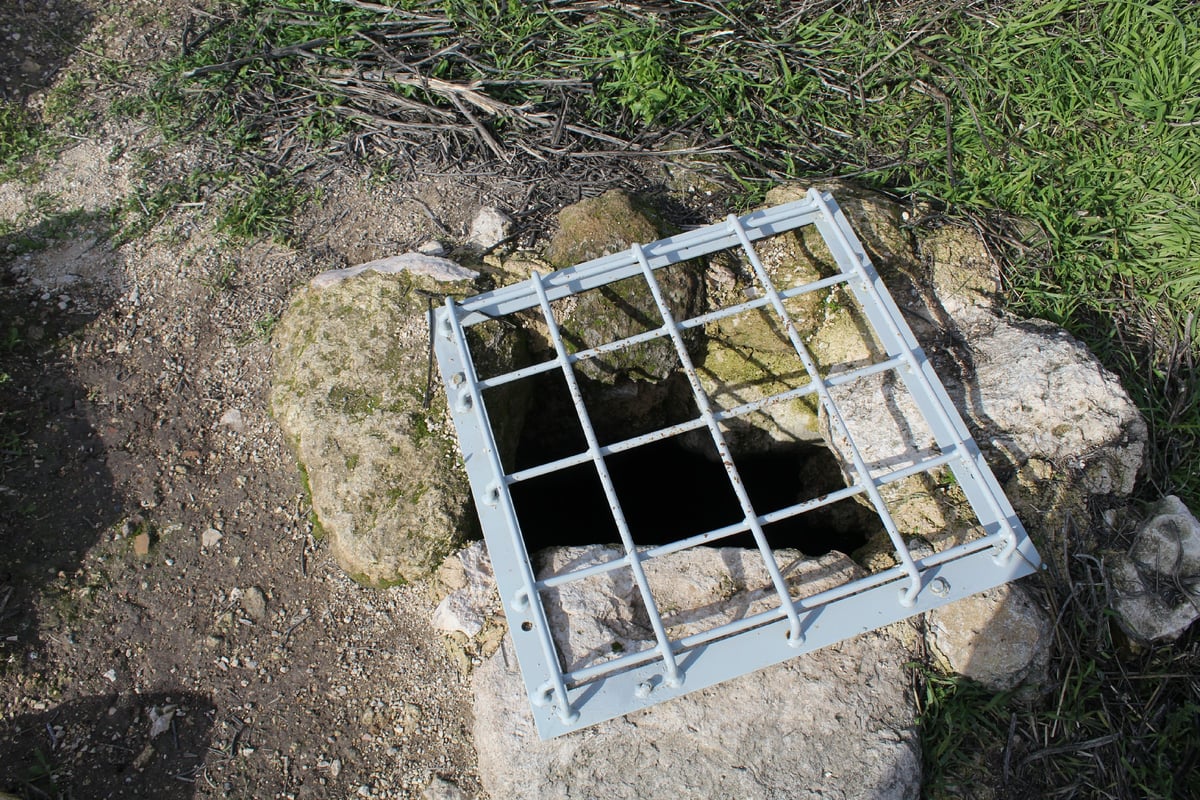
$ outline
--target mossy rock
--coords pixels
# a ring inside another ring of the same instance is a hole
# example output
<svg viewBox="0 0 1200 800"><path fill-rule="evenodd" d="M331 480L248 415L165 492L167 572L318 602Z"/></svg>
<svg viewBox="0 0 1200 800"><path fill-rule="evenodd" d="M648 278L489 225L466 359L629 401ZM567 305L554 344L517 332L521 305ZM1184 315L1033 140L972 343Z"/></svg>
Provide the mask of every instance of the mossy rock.
<svg viewBox="0 0 1200 800"><path fill-rule="evenodd" d="M406 272L387 274L367 272L323 288L301 288L274 330L271 408L308 477L314 515L329 540L331 551L346 572L364 584L386 586L420 579L438 566L476 527L468 486L439 383L428 384L428 296L471 293L470 283L442 283ZM523 356L523 346L514 332L484 331L486 359L514 362ZM515 431L510 424L506 438L515 443ZM525 410L517 407L512 418L519 421Z"/></svg>
<svg viewBox="0 0 1200 800"><path fill-rule="evenodd" d="M612 189L599 197L586 199L559 212L559 228L545 251L546 262L558 270L628 249L633 243L650 243L665 234L658 223L626 193ZM660 327L663 318L643 277L633 277L573 296L555 305L556 317L569 350L573 353ZM679 367L679 358L670 339L664 338L576 364L583 376L608 384L623 378L660 381ZM691 263L655 271L655 276L671 314L677 321L699 314L704 302L704 268ZM692 331L685 338L689 353L698 353L703 345L700 331Z"/></svg>
<svg viewBox="0 0 1200 800"><path fill-rule="evenodd" d="M706 355L700 370L706 389L719 407L727 408L779 393L808 382L807 369L775 312L767 306L719 320L706 327ZM790 299L783 303L796 334L823 375L876 361L884 350L871 333L869 324L845 288L839 286ZM758 242L755 247L765 273L778 290L806 284L837 274L838 268L821 236L811 225ZM811 395L802 399L770 406L749 419L763 436L757 437L765 448L820 438L817 396ZM747 264L721 264L720 306L728 306L762 294L763 286ZM876 213L877 227L891 232L873 237L889 246L909 246L899 229L890 231L894 220L886 208ZM803 198L806 190L783 186L768 193L768 204L777 205ZM890 261L912 262L911 252L889 257Z"/></svg>

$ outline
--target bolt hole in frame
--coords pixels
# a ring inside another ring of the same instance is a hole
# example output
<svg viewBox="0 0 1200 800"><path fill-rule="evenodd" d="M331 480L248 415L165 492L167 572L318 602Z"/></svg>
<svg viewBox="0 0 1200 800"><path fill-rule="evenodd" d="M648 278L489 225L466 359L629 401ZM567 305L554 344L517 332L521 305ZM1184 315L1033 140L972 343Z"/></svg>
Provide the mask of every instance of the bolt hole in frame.
<svg viewBox="0 0 1200 800"><path fill-rule="evenodd" d="M630 249L460 301L450 298L433 312L434 348L537 729L541 738L552 738L766 667L1030 574L1040 567L1040 558L943 387L833 196L813 189L803 198ZM709 437L742 511L740 521L665 544L640 547L629 528L607 464L612 455L681 434ZM814 397L850 471L846 489L768 512L753 507L728 440L730 423L774 404ZM579 362L653 341L672 347L695 400L696 417L621 441L600 443L580 385ZM892 547L896 566L815 591L800 591L766 538L764 526L857 495L876 511ZM607 559L537 571L525 544L510 488L524 480L584 465L595 472L611 511L617 546ZM690 355L685 332L745 312L769 314L799 362L801 379L773 394L738 404L714 404ZM658 559L746 534L766 576L753 608L706 628L672 625L672 609L660 607L651 580ZM487 405L487 390L544 374L561 374L583 433L581 450L545 464L505 471ZM561 586L607 577L626 581L646 633L638 646L616 646L603 658L567 665L559 643L569 632L551 630L548 603ZM911 448L908 460L885 466L867 463L838 404L837 389L884 373L903 388L935 445ZM916 475L942 475L947 469L969 504L976 536L937 552L913 552L894 522L881 492L888 484ZM634 277L646 281L660 323L634 335L573 352L564 338L554 303ZM843 286L882 352L868 364L854 363L835 370L819 363L800 334L788 306L793 299L828 291ZM658 278L667 267L707 257L729 250L744 262L756 284L747 301L677 320ZM481 377L466 333L471 326L517 314L535 314L544 324L553 350L548 360L505 373ZM756 242L811 225L825 242L838 268L833 275L792 286L776 286L755 249Z"/></svg>

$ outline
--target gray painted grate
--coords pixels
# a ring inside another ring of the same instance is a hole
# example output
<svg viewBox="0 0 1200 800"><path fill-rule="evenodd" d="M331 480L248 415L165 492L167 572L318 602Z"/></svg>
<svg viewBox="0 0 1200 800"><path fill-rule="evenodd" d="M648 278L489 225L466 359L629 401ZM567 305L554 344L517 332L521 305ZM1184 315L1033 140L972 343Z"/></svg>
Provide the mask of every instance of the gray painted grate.
<svg viewBox="0 0 1200 800"><path fill-rule="evenodd" d="M810 190L804 199L650 243L458 302L452 299L434 312L434 347L539 735L549 739L785 660L1032 573L1040 559L965 426L840 209L830 194ZM740 522L655 547L638 546L631 534L605 458L683 433L707 431L745 516ZM723 423L750 415L766 406L814 394L852 462L855 480L847 488L763 514L754 508L732 458ZM698 415L687 421L611 444L600 444L582 397L575 366L580 361L650 341L670 341L691 387ZM696 632L671 636L646 575L646 564L657 557L749 533L753 538L773 591L769 608ZM898 566L806 596L790 587L765 536L763 527L860 493L870 500L893 546ZM612 559L538 576L530 562L510 488L523 481L589 463L595 467L622 543ZM769 397L728 407L715 407L685 346L684 332L747 311L772 314L795 350L807 379ZM545 595L566 584L617 570L628 570L654 636L647 648L566 669L548 622ZM503 469L484 391L553 371L562 372L587 443L584 451L512 473ZM880 372L894 375L913 399L937 445L898 467L868 466L830 390ZM898 531L879 489L887 483L948 467L978 519L979 537L923 558L913 554ZM557 324L552 302L640 274L650 289L662 318L661 325L639 334L571 353ZM794 326L785 301L840 285L847 287L885 354L869 365L843 365L840 371L819 365ZM751 300L688 319L674 320L654 271L725 250L742 254L763 290ZM480 378L465 330L484 321L540 310L554 348L554 359L503 374ZM775 287L752 243L809 224L819 231L838 265L838 274L799 286Z"/></svg>

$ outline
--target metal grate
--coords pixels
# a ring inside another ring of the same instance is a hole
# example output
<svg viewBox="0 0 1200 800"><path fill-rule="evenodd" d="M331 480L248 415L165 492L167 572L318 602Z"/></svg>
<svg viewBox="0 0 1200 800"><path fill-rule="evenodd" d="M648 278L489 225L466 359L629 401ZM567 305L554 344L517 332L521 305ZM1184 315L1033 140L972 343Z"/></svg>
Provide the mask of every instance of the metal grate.
<svg viewBox="0 0 1200 800"><path fill-rule="evenodd" d="M451 299L434 312L434 346L539 735L549 738L712 685L945 604L1033 572L1040 559L949 398L833 197L811 189L805 198L607 256L459 302ZM606 458L688 432L709 435L743 514L741 521L654 547L640 546L631 533ZM847 488L762 514L752 505L727 442L728 423L776 404L815 394L833 435L843 443L854 478ZM602 445L584 402L577 373L579 362L649 342L667 342L673 347L699 410L695 418L620 441ZM788 584L763 527L855 495L864 495L876 511L894 549L898 566L807 595ZM608 561L563 567L546 576L534 574L510 488L538 476L590 464L602 485L621 544ZM677 631L665 622L646 572L655 558L749 533L769 578L767 602L707 630ZM806 378L770 396L723 407L715 404L688 352L685 332L743 313L770 314L793 348ZM646 647L583 665L565 665L548 620L546 597L565 584L590 579L626 569L654 636ZM489 416L486 391L555 371L564 379L586 441L584 450L540 465L505 472ZM878 374L890 374L907 390L935 442L900 466L868 465L835 399L836 388ZM978 538L934 554L914 555L900 533L879 490L896 480L949 468L978 521ZM639 334L572 352L561 332L553 303L637 275L646 281L662 321ZM841 285L848 289L884 354L868 364L820 365L798 332L787 307L790 300ZM674 319L655 271L726 250L742 255L761 288L751 300L686 319ZM549 361L483 378L465 332L470 326L524 312L541 315L554 349ZM839 266L836 275L795 286L775 287L752 243L809 224L818 230Z"/></svg>

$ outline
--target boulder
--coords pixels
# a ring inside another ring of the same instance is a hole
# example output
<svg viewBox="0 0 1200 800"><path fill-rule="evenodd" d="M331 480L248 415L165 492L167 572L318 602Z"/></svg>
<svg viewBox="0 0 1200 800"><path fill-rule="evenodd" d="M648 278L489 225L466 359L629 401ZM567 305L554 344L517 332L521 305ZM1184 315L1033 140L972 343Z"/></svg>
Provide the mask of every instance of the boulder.
<svg viewBox="0 0 1200 800"><path fill-rule="evenodd" d="M649 243L662 237L662 230L625 192L610 190L599 197L586 199L559 212L559 228L545 250L545 259L553 269L559 269L625 250L635 243ZM636 334L662 325L662 318L644 278L636 276L574 296L557 304L555 309L567 348L573 352ZM577 368L585 377L609 385L625 377L641 381L657 381L665 378L678 368L679 360L671 340L664 338L576 364ZM658 270L655 275L671 313L678 320L699 314L703 301L703 272L691 263ZM698 351L701 342L698 330L686 336L689 349Z"/></svg>
<svg viewBox="0 0 1200 800"><path fill-rule="evenodd" d="M974 680L993 691L1009 690L1021 684L1038 685L1046 681L1053 626L1047 613L1035 604L1021 585L1009 583L927 612L927 641L932 650L941 657L950 670Z"/></svg>
<svg viewBox="0 0 1200 800"><path fill-rule="evenodd" d="M920 789L920 755L907 665L912 651L887 630L872 633L548 742L538 740L510 639L474 673L475 737L482 783L492 797L552 798L581 797L639 798L676 796L760 798L916 798ZM673 636L756 611L769 597L767 576L756 551L698 548L647 562L648 578ZM631 601L630 577L620 571L547 593L546 604L567 667L596 660L628 647L644 647L649 635L645 617ZM835 552L814 561L792 551L779 551L789 582L811 593L862 573L849 559ZM549 550L542 561L542 574L611 558L611 552L599 547Z"/></svg>
<svg viewBox="0 0 1200 800"><path fill-rule="evenodd" d="M1150 508L1148 518L1136 535L1128 552L1116 554L1107 559L1108 571L1114 594L1113 607L1120 625L1132 638L1145 643L1175 639L1200 618L1200 522L1176 496L1167 496Z"/></svg>
<svg viewBox="0 0 1200 800"><path fill-rule="evenodd" d="M427 299L472 292L470 273L451 261L417 254L407 254L321 275L295 294L274 330L271 408L306 475L316 521L340 565L359 582L379 586L415 580L433 571L475 525L468 485L439 386L429 383ZM522 356L518 338L497 328L485 349L491 359L514 361Z"/></svg>

